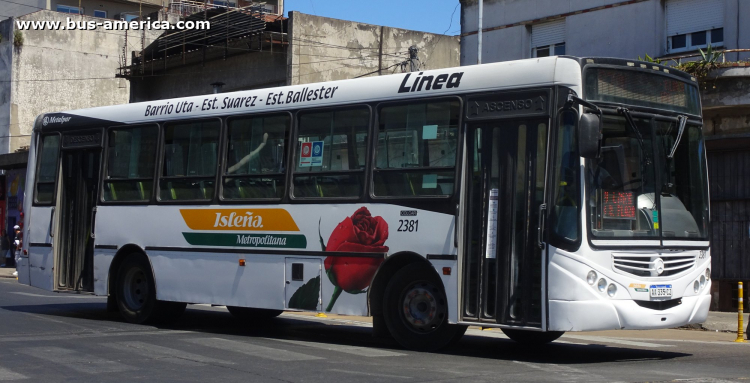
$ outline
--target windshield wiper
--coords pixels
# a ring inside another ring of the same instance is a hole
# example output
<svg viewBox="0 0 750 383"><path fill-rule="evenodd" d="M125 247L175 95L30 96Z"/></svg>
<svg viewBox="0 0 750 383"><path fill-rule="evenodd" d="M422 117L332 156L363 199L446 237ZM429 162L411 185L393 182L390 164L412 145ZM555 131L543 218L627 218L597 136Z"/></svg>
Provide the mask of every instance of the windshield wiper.
<svg viewBox="0 0 750 383"><path fill-rule="evenodd" d="M640 146L643 155L645 160L644 163L646 165L650 165L651 161L650 157L644 147L643 138L634 121L628 109L622 107L618 107L617 110L618 113L624 116L627 121L628 125L633 133L635 134Z"/></svg>
<svg viewBox="0 0 750 383"><path fill-rule="evenodd" d="M677 119L679 123L678 133L669 155L667 157L668 159L672 159L678 146L680 142L686 126L687 120L687 116L683 115L678 115Z"/></svg>

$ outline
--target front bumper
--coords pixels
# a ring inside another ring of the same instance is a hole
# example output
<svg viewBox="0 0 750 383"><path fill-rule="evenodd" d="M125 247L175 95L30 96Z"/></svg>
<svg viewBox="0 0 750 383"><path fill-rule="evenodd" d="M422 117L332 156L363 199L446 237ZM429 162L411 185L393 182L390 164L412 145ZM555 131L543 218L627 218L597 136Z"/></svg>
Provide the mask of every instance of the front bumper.
<svg viewBox="0 0 750 383"><path fill-rule="evenodd" d="M632 300L596 300L572 301L550 300L549 305L549 331L586 331L620 329L649 329L672 328L694 323L703 323L706 319L711 299L711 295L707 293L701 295L681 298L682 303L674 307L663 310L656 310L642 307ZM710 283L705 291L710 292Z"/></svg>

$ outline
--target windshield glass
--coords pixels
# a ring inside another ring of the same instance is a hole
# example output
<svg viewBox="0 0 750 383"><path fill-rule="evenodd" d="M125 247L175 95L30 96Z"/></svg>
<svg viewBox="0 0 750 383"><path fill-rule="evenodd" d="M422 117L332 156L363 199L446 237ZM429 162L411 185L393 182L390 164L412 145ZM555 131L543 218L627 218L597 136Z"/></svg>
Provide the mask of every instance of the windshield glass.
<svg viewBox="0 0 750 383"><path fill-rule="evenodd" d="M593 236L598 239L631 238L656 239L707 239L708 210L704 150L700 126L688 124L678 142L679 123L675 121L661 121L653 119L634 118L632 127L622 116L604 116L601 159L588 161L587 175L589 188L589 221ZM674 146L677 141L673 159L667 158Z"/></svg>

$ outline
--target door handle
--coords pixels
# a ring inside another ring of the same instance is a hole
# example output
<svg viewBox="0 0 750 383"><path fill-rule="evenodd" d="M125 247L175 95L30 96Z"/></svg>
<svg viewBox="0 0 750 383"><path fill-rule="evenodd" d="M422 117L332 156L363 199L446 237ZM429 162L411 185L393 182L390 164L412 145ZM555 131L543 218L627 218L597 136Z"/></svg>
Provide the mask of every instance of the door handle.
<svg viewBox="0 0 750 383"><path fill-rule="evenodd" d="M55 207L52 207L51 211L49 227L49 235L50 237L54 237L53 225L55 212Z"/></svg>
<svg viewBox="0 0 750 383"><path fill-rule="evenodd" d="M544 248L543 236L545 213L547 205L543 203L539 205L538 214L538 223L537 240L539 248L542 249Z"/></svg>
<svg viewBox="0 0 750 383"><path fill-rule="evenodd" d="M459 245L458 235L459 231L458 232L459 216L460 205L456 203L456 209L454 219L454 245L457 249Z"/></svg>
<svg viewBox="0 0 750 383"><path fill-rule="evenodd" d="M95 238L95 232L94 234L95 228L95 217L97 209L98 208L94 207L92 209L90 224L91 224L91 229L90 236L92 239Z"/></svg>

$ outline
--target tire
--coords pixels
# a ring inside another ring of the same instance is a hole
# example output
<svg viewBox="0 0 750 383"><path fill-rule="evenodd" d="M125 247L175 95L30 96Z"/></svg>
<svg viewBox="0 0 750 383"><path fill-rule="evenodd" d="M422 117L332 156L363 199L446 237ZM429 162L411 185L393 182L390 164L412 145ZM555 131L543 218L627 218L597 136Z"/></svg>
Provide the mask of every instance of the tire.
<svg viewBox="0 0 750 383"><path fill-rule="evenodd" d="M448 306L441 280L430 267L420 263L412 263L399 270L391 279L385 290L383 305L383 319L389 331L395 340L404 348L421 351L436 351L457 341L466 330L466 326L448 324Z"/></svg>
<svg viewBox="0 0 750 383"><path fill-rule="evenodd" d="M523 345L543 345L551 342L561 337L565 333L558 331L550 331L546 332L511 329L502 329L503 332L512 340Z"/></svg>
<svg viewBox="0 0 750 383"><path fill-rule="evenodd" d="M228 311L235 317L242 320L249 321L268 320L279 316L284 310L265 309L231 306L227 306Z"/></svg>
<svg viewBox="0 0 750 383"><path fill-rule="evenodd" d="M185 311L186 303L162 301L157 300L155 284L150 265L145 255L136 253L128 256L118 269L115 294L117 299L117 306L122 317L128 322L137 324L148 323L168 323L174 321Z"/></svg>

